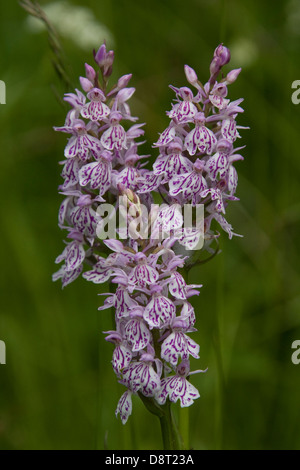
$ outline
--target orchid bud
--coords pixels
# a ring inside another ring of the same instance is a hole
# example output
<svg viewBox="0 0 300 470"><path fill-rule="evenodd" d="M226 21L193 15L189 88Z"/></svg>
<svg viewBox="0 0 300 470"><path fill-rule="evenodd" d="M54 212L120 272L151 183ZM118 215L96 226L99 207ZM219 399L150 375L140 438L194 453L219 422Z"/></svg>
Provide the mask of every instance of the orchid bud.
<svg viewBox="0 0 300 470"><path fill-rule="evenodd" d="M96 54L95 52L94 58L96 62L99 66L100 67L104 66L104 64L106 57L106 45L105 43L101 45L97 52Z"/></svg>
<svg viewBox="0 0 300 470"><path fill-rule="evenodd" d="M193 68L192 68L187 65L185 65L184 68L185 74L188 82L193 85L197 83L198 79L197 75Z"/></svg>
<svg viewBox="0 0 300 470"><path fill-rule="evenodd" d="M235 82L242 69L240 68L232 70L227 74L225 81L227 84L231 84Z"/></svg>
<svg viewBox="0 0 300 470"><path fill-rule="evenodd" d="M126 74L128 75L123 75L123 76L119 78L117 85L118 88L121 89L126 87L132 77L132 74Z"/></svg>
<svg viewBox="0 0 300 470"><path fill-rule="evenodd" d="M105 77L109 77L112 73L112 67L114 60L114 53L113 51L109 51L106 56L105 64L104 67L103 74Z"/></svg>
<svg viewBox="0 0 300 470"><path fill-rule="evenodd" d="M124 88L118 92L117 97L118 101L122 102L123 103L130 99L134 92L135 92L135 88L131 87L132 88Z"/></svg>
<svg viewBox="0 0 300 470"><path fill-rule="evenodd" d="M220 60L220 65L221 67L225 65L229 62L231 57L230 50L222 44L221 44L215 49L214 53L214 57L218 57Z"/></svg>
<svg viewBox="0 0 300 470"><path fill-rule="evenodd" d="M96 62L99 66L102 71L103 75L107 78L111 75L112 71L112 66L114 59L114 53L115 52L111 51L106 52L106 47L105 42L98 50L96 54L95 52L94 58Z"/></svg>
<svg viewBox="0 0 300 470"><path fill-rule="evenodd" d="M88 79L84 77L79 77L80 83L82 88L85 92L89 92L92 88L93 90L93 83Z"/></svg>
<svg viewBox="0 0 300 470"><path fill-rule="evenodd" d="M214 76L218 74L221 68L221 61L219 57L214 57L210 65L210 72L211 76Z"/></svg>
<svg viewBox="0 0 300 470"><path fill-rule="evenodd" d="M86 63L85 64L86 78L92 82L93 82L96 76L96 73L93 67Z"/></svg>

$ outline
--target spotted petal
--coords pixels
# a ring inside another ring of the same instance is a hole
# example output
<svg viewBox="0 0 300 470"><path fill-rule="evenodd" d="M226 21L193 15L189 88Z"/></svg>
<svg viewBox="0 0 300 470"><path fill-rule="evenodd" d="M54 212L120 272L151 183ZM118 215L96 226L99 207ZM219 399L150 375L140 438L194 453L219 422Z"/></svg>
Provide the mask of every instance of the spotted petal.
<svg viewBox="0 0 300 470"><path fill-rule="evenodd" d="M79 172L79 181L81 186L86 186L88 183L92 189L100 188L99 196L102 196L109 188L111 184L111 173L112 169L111 167L111 163L104 160L101 160L97 162L90 163L82 167Z"/></svg>
<svg viewBox="0 0 300 470"><path fill-rule="evenodd" d="M170 324L175 315L176 310L174 305L172 301L166 297L161 295L153 297L146 307L143 315L145 319L149 325L150 329L155 328L161 328Z"/></svg>
<svg viewBox="0 0 300 470"><path fill-rule="evenodd" d="M58 218L59 224L63 225L66 219L68 222L69 217L69 214L72 208L74 207L73 198L72 196L68 196L68 197L64 199L60 206L58 214Z"/></svg>
<svg viewBox="0 0 300 470"><path fill-rule="evenodd" d="M154 174L159 175L165 175L169 181L174 175L179 174L191 172L193 168L192 162L185 157L177 153L159 157L156 161L153 166L153 170Z"/></svg>
<svg viewBox="0 0 300 470"><path fill-rule="evenodd" d="M217 94L212 93L209 95L209 99L212 104L219 109L223 109L223 108L227 107L230 102L230 100L223 97Z"/></svg>
<svg viewBox="0 0 300 470"><path fill-rule="evenodd" d="M175 118L179 122L185 122L192 121L193 117L197 114L198 111L197 108L192 102L188 101L183 101L179 103L178 103L173 106L173 108L168 114L171 119Z"/></svg>
<svg viewBox="0 0 300 470"><path fill-rule="evenodd" d="M58 280L60 277L62 280L62 287L64 287L74 281L81 273L83 268L82 265L81 265L74 270L72 271L66 271L66 268L64 264L60 269L60 270L53 274L52 279L54 281Z"/></svg>
<svg viewBox="0 0 300 470"><path fill-rule="evenodd" d="M151 171L145 171L138 181L139 182L139 186L138 193L147 193L153 191L155 191L160 185L163 179L161 175L156 175Z"/></svg>
<svg viewBox="0 0 300 470"><path fill-rule="evenodd" d="M204 235L203 226L198 228L196 227L188 227L181 230L179 230L175 232L175 236L178 237L178 242L188 250L198 250L202 248L203 247L204 239Z"/></svg>
<svg viewBox="0 0 300 470"><path fill-rule="evenodd" d="M86 104L85 104L81 110L81 114L83 118L89 119L93 121L100 121L107 117L110 113L110 108L105 104L100 101L92 101Z"/></svg>
<svg viewBox="0 0 300 470"><path fill-rule="evenodd" d="M161 228L162 231L165 232L170 233L171 230L175 230L181 228L183 224L182 207L178 204L173 204L170 206L165 206L158 212L156 222Z"/></svg>
<svg viewBox="0 0 300 470"><path fill-rule="evenodd" d="M201 154L206 153L210 155L214 150L217 143L217 139L212 131L204 126L200 126L196 125L196 127L190 132L188 134L185 139L185 145L190 155L194 155L198 149Z"/></svg>
<svg viewBox="0 0 300 470"><path fill-rule="evenodd" d="M227 140L231 142L233 142L238 138L236 137L240 137L239 132L238 134L236 123L234 118L231 118L223 120L221 130L222 137Z"/></svg>
<svg viewBox="0 0 300 470"><path fill-rule="evenodd" d="M235 194L238 182L238 175L236 170L232 165L229 167L228 178L228 190L230 194L231 195Z"/></svg>
<svg viewBox="0 0 300 470"><path fill-rule="evenodd" d="M125 336L129 344L132 348L132 351L139 351L143 349L147 346L151 339L151 334L145 323L142 319L138 318L134 318L129 320L125 328Z"/></svg>
<svg viewBox="0 0 300 470"><path fill-rule="evenodd" d="M160 385L160 378L151 365L143 362L131 363L128 367L123 369L123 378L122 382L135 393L141 391L143 395L147 397L155 395L159 389Z"/></svg>
<svg viewBox="0 0 300 470"><path fill-rule="evenodd" d="M213 215L215 216L214 217L217 221L221 227L228 235L229 239L230 239L234 236L232 235L237 235L236 233L233 232L233 227L228 222L221 214L217 213ZM241 236L242 235L238 235L239 236Z"/></svg>
<svg viewBox="0 0 300 470"><path fill-rule="evenodd" d="M169 126L161 133L159 138L155 145L154 146L156 147L165 146L169 144L174 138L176 134L176 130L174 126Z"/></svg>
<svg viewBox="0 0 300 470"><path fill-rule="evenodd" d="M192 172L179 175L173 177L169 182L170 195L175 196L183 192L183 198L189 198L195 194L197 194L206 188L206 182L201 173L196 172Z"/></svg>
<svg viewBox="0 0 300 470"><path fill-rule="evenodd" d="M154 268L148 265L137 265L133 270L129 276L128 278L130 282L132 282L137 283L141 285L149 284L153 284L158 280L159 274Z"/></svg>
<svg viewBox="0 0 300 470"><path fill-rule="evenodd" d="M118 174L116 178L116 184L120 184L128 188L132 187L134 184L138 175L138 171L134 168L130 167L126 167L120 172L118 172Z"/></svg>
<svg viewBox="0 0 300 470"><path fill-rule="evenodd" d="M183 377L177 375L161 379L161 388L159 392L156 396L156 399L159 404L165 404L167 397L172 402L176 402L179 398L181 407L186 407L191 405L195 402L193 401L201 396L200 395L197 389Z"/></svg>
<svg viewBox="0 0 300 470"><path fill-rule="evenodd" d="M126 424L127 421L129 417L132 413L132 392L128 389L121 397L118 403L117 408L115 412L116 418L118 414L119 414L122 424Z"/></svg>
<svg viewBox="0 0 300 470"><path fill-rule="evenodd" d="M122 286L119 286L116 291L115 295L115 299L116 317L119 319L124 317L128 317L131 310L133 308L138 305L136 301L130 297L130 296L126 288Z"/></svg>
<svg viewBox="0 0 300 470"><path fill-rule="evenodd" d="M171 295L178 299L186 299L186 292L185 294L186 283L182 275L179 273L175 271L171 276L171 280L169 284L169 291Z"/></svg>
<svg viewBox="0 0 300 470"><path fill-rule="evenodd" d="M173 331L164 341L161 348L161 358L165 360L174 366L178 364L177 363L179 358L188 357L188 355L192 355L195 358L199 358L199 354L200 346L194 341L190 338L184 333L180 331Z"/></svg>
<svg viewBox="0 0 300 470"><path fill-rule="evenodd" d="M114 272L114 270L109 268L104 268L95 266L93 270L87 271L83 274L83 278L96 284L100 284L105 282L111 277Z"/></svg>
<svg viewBox="0 0 300 470"><path fill-rule="evenodd" d="M211 179L211 180L215 181L219 174L219 178L225 178L226 175L228 170L229 165L227 157L223 154L221 153L217 153L208 159L206 166L206 169Z"/></svg>
<svg viewBox="0 0 300 470"><path fill-rule="evenodd" d="M210 209L211 211L216 210L216 211L225 213L225 209L223 201L223 195L221 191L219 189L209 188L201 192L201 198L206 198L209 194L213 203L213 204Z"/></svg>
<svg viewBox="0 0 300 470"><path fill-rule="evenodd" d="M113 354L112 363L114 371L117 375L119 375L122 369L123 369L129 365L132 358L132 354L128 346L121 344L120 344L115 347Z"/></svg>
<svg viewBox="0 0 300 470"><path fill-rule="evenodd" d="M89 157L89 152L90 150L95 157L100 153L102 149L99 140L95 137L87 134L83 134L85 135L72 136L69 140L65 148L64 154L66 158L73 158L77 155L82 161L86 161Z"/></svg>
<svg viewBox="0 0 300 470"><path fill-rule="evenodd" d="M90 236L94 236L98 219L95 211L88 206L81 207L75 207L71 210L70 214L70 218L75 227L82 233Z"/></svg>
<svg viewBox="0 0 300 470"><path fill-rule="evenodd" d="M64 182L62 188L64 190L76 185L79 181L78 177L79 167L79 163L77 158L72 158L74 159L69 159L65 164L62 172L61 175L64 179Z"/></svg>
<svg viewBox="0 0 300 470"><path fill-rule="evenodd" d="M81 243L77 242L78 241L73 241L67 245L63 253L56 260L57 263L61 262L64 258L65 259L66 267L66 271L72 271L79 267L83 262L85 258L85 251Z"/></svg>
<svg viewBox="0 0 300 470"><path fill-rule="evenodd" d="M100 140L104 148L108 150L114 150L112 149L120 150L123 148L127 149L126 137L126 133L123 127L119 124L115 124L115 125L109 127L102 135Z"/></svg>

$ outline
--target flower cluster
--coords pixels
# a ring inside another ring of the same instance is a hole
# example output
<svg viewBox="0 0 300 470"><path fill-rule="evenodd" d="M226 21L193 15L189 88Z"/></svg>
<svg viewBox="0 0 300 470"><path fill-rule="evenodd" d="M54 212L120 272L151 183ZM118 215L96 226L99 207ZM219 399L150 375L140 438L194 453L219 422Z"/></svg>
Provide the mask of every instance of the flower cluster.
<svg viewBox="0 0 300 470"><path fill-rule="evenodd" d="M241 69L232 70L223 78L219 82L216 80L222 69L230 60L230 51L221 44L216 49L211 63L209 80L204 85L199 81L195 71L189 66L185 65L185 73L187 80L195 89L195 94L189 87L182 87L178 88L171 86L176 95L176 103L167 114L171 120L169 125L161 134L154 146L159 149L159 155L153 166L153 170L146 173L141 180L140 194L155 190L160 192L168 203L177 203L181 205L188 203L195 205L204 204L204 220L206 247L220 234L211 230L211 223L214 218L231 239L233 235L232 227L226 220L224 216L228 201L238 200L234 195L236 191L238 179L237 172L233 164L243 158L238 152L244 147L234 148L234 143L239 136L236 116L244 110L239 106L244 99L239 99L231 102L227 97L229 85L237 79Z"/></svg>
<svg viewBox="0 0 300 470"><path fill-rule="evenodd" d="M243 158L233 144L239 136L236 118L243 110L240 106L242 99L231 102L227 97L227 88L239 75L241 69L233 70L217 81L223 66L229 62L230 52L224 45L217 46L211 63L209 81L203 85L192 68L185 65L186 79L196 89L171 87L176 94L176 102L167 114L171 122L153 146L160 151L152 170L145 169L137 152L139 144L137 140L143 133L140 124L131 124L138 119L132 117L128 101L135 89L126 87L132 75L125 75L107 92L107 87L115 55L103 45L93 56L100 69L102 81L94 68L86 64L86 77L79 77L84 94L79 90L64 97L72 108L68 113L64 126L54 129L71 134L66 147L62 175L64 182L59 189L65 197L59 211L59 225L68 231L68 243L56 262L65 262L52 279L62 278L63 287L82 274L84 262L90 267L82 275L87 280L98 284L108 282L113 286L99 310L113 308L115 312L115 330L105 332L106 340L114 344L112 365L119 382L127 388L121 397L116 412L125 424L132 410L132 393L155 401L158 406L179 400L182 407L190 406L200 393L188 380L189 376L202 370L190 371L190 358L199 359L199 346L189 335L195 331L195 311L188 298L199 294L200 285L188 285L183 274L189 252L180 248L180 244L189 249L193 249L201 234L205 241L204 248L210 251L210 243L220 235L210 227L213 219L232 237L232 228L224 216L228 202L236 199L237 173L233 163ZM120 212L124 209L117 200L120 194L125 195L127 205L134 209L133 214L141 219L141 203L150 207L153 192L158 192L166 204L161 208L151 210L146 222L153 221L154 235L145 239L138 230L135 237L128 236L125 240L116 239L98 240L96 230L103 222L97 208L100 203L107 202L118 205ZM192 207L204 206L204 223L201 230L197 220L190 228L181 230L183 218L180 208L188 204ZM166 228L169 234L165 239L159 236Z"/></svg>
<svg viewBox="0 0 300 470"><path fill-rule="evenodd" d="M168 397L172 401L180 400L182 406L188 406L200 394L186 379L189 372L189 355L198 359L199 347L187 334L194 331L195 313L188 299L199 292L200 285L187 285L183 277L177 270L184 265L184 258L173 251L172 245L176 240L167 239L162 244L155 241L147 243L143 249L137 241L128 241L125 245L119 240L104 240L105 245L113 252L106 258L99 256L93 269L84 273L82 277L95 283L101 283L110 279L117 287L114 293L108 293L103 306L99 310L113 307L115 311L116 331L106 331L106 339L115 345L112 362L113 369L119 380L129 390L121 397L117 410L123 422L127 420L131 406L131 394L140 392L146 397L154 397L162 405ZM172 369L176 375L166 376ZM183 373L182 360L186 365Z"/></svg>
<svg viewBox="0 0 300 470"><path fill-rule="evenodd" d="M64 99L72 106L67 115L64 126L53 128L58 131L70 134L64 153L66 159L61 162L63 169L61 175L65 182L58 188L65 197L59 209L59 226L68 231L68 242L62 254L56 260L57 264L64 261L63 267L53 276L54 280L61 278L64 287L75 279L82 273L84 260L93 264L95 254L99 251L100 245L96 232L100 219L97 210L98 205L107 199L114 204L120 191L129 188L136 189L143 165L140 161L144 157L137 154L140 143L135 140L145 133L141 128L144 124L131 124L138 119L132 116L127 102L136 90L127 86L131 78L131 74L122 76L109 92L105 92L112 69L114 55L112 51L106 52L106 48L103 44L95 55L95 62L99 66L102 77L100 84L99 75L92 66L85 64L86 77L80 77L80 82L83 92L77 89L75 93L67 93Z"/></svg>

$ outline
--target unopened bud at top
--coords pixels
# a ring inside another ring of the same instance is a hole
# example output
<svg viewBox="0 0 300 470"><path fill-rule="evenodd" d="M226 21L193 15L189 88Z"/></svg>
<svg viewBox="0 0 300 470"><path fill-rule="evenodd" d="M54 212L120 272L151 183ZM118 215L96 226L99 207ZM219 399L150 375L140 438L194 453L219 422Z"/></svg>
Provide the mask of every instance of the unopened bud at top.
<svg viewBox="0 0 300 470"><path fill-rule="evenodd" d="M210 72L211 76L219 75L218 74L221 68L221 61L219 57L214 57L210 65Z"/></svg>
<svg viewBox="0 0 300 470"><path fill-rule="evenodd" d="M232 70L227 74L225 81L227 84L231 84L234 83L242 69L240 68Z"/></svg>
<svg viewBox="0 0 300 470"><path fill-rule="evenodd" d="M123 75L123 76L119 78L117 85L118 88L121 89L126 87L132 77L132 74L126 74L128 75Z"/></svg>
<svg viewBox="0 0 300 470"><path fill-rule="evenodd" d="M99 66L104 76L108 77L111 75L112 71L112 66L114 59L114 53L115 52L111 51L106 52L106 46L104 42L95 54L94 57L96 62Z"/></svg>
<svg viewBox="0 0 300 470"><path fill-rule="evenodd" d="M124 88L118 92L117 99L119 102L123 103L130 99L134 92L135 92L135 88L131 87L129 88Z"/></svg>
<svg viewBox="0 0 300 470"><path fill-rule="evenodd" d="M86 78L92 82L94 82L95 76L96 78L96 73L93 67L86 63L85 64Z"/></svg>
<svg viewBox="0 0 300 470"><path fill-rule="evenodd" d="M227 47L223 46L223 44L221 44L215 49L214 53L214 57L218 57L220 61L220 66L226 65L230 60L231 56L230 51Z"/></svg>
<svg viewBox="0 0 300 470"><path fill-rule="evenodd" d="M83 77L79 77L80 82L82 89L86 92L88 92L92 90L94 86L93 87L93 83L87 78Z"/></svg>
<svg viewBox="0 0 300 470"><path fill-rule="evenodd" d="M103 43L95 54L94 57L96 62L100 67L105 65L104 64L106 59L106 46L105 42L104 45Z"/></svg>
<svg viewBox="0 0 300 470"><path fill-rule="evenodd" d="M104 71L103 74L108 77L112 74L112 67L114 60L114 51L109 51L107 54L106 58L106 62L104 67Z"/></svg>
<svg viewBox="0 0 300 470"><path fill-rule="evenodd" d="M197 84L198 78L196 73L194 70L194 69L187 65L185 65L184 68L185 74L188 82L193 85Z"/></svg>

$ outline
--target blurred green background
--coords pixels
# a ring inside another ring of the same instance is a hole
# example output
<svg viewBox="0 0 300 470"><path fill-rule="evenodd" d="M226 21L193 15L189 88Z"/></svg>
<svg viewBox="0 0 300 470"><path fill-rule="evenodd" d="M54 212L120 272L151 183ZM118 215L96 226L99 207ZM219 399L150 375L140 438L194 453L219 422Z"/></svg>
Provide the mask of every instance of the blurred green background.
<svg viewBox="0 0 300 470"><path fill-rule="evenodd" d="M222 253L210 262L191 270L189 282L204 283L199 298L192 301L196 311L198 332L192 336L201 344L201 359L192 363L193 368L208 368L208 373L193 376L191 380L202 394L190 410L189 447L196 449L300 449L300 367L291 362L292 342L300 338L300 266L299 235L300 199L299 192L300 162L299 147L300 107L291 103L292 82L300 78L300 1L214 0L161 1L102 0L74 1L62 2L39 2L48 11L59 33L74 86L79 86L78 76L84 74L84 62L92 63L92 49L97 48L106 36L109 49L114 47L116 59L113 78L131 72L136 93L131 102L132 112L144 122L148 143L143 146L143 153L158 154L150 146L168 123L166 112L174 95L167 85L186 86L183 65L190 64L203 82L207 80L209 63L215 48L221 41L232 49L232 67L243 67L239 80L230 87L230 99L245 98L239 123L252 128L241 132L245 161L237 164L240 178L237 194L241 200L231 205L227 215L236 232L245 236L229 241L223 232L221 239ZM112 345L105 342L101 332L112 327L108 311L98 312L97 308L103 301L99 287L80 279L62 291L59 283L52 284L51 275L57 268L53 261L62 250L64 233L57 228L57 213L61 198L57 191L66 136L54 132L51 126L63 124L66 112L55 97L63 95L64 89L54 71L46 32L41 30L15 1L1 2L0 29L1 40L0 77L6 84L6 105L0 105L1 164L1 268L0 339L6 341L7 365L0 365L0 449L161 449L159 423L134 396L133 413L125 428L113 413L124 387L118 384L111 368Z"/></svg>

